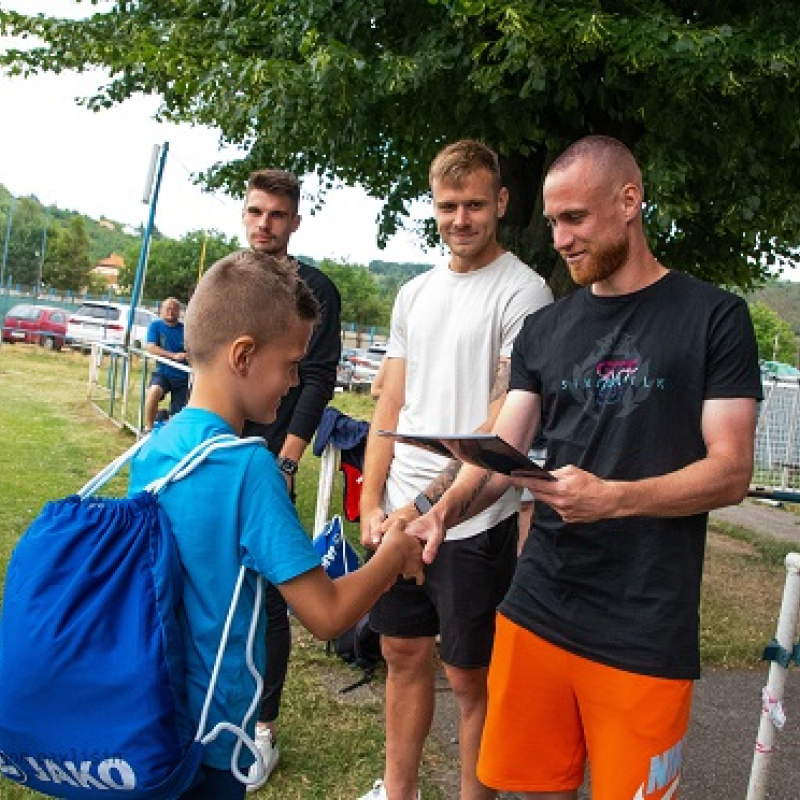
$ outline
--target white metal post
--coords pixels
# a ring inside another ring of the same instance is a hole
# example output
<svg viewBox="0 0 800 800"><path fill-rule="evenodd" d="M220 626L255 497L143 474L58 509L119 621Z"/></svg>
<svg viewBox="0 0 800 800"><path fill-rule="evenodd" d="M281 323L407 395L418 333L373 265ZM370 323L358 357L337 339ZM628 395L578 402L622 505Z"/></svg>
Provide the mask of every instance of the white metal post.
<svg viewBox="0 0 800 800"><path fill-rule="evenodd" d="M763 690L762 711L746 800L764 800L766 794L768 770L775 747L776 731L782 728L785 721L785 717L782 705L787 668L774 660L770 665L767 685ZM800 610L800 554L792 552L787 555L785 561L787 573L777 629L776 640L779 646L791 653Z"/></svg>
<svg viewBox="0 0 800 800"><path fill-rule="evenodd" d="M320 532L327 521L329 512L336 471L339 466L340 450L328 442L322 454L319 474L316 507L314 525L312 536Z"/></svg>

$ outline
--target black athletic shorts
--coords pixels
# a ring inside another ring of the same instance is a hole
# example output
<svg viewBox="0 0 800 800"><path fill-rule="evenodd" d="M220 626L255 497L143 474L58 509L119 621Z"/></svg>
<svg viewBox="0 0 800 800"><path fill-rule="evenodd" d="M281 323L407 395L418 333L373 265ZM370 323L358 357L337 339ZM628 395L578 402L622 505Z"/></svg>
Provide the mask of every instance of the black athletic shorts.
<svg viewBox="0 0 800 800"><path fill-rule="evenodd" d="M433 563L425 567L425 583L420 587L412 580L399 579L395 585L379 599L370 614L370 626L382 635L402 638L441 637L440 654L443 661L452 666L468 669L489 666L494 634L496 608L504 597L512 579L516 563L518 535L518 514L513 514L490 529L469 538L443 542Z"/></svg>
<svg viewBox="0 0 800 800"><path fill-rule="evenodd" d="M150 380L149 386L160 386L164 395L170 394L170 414L173 415L178 413L188 402L189 391L188 374L185 380L171 377L158 372L154 372Z"/></svg>

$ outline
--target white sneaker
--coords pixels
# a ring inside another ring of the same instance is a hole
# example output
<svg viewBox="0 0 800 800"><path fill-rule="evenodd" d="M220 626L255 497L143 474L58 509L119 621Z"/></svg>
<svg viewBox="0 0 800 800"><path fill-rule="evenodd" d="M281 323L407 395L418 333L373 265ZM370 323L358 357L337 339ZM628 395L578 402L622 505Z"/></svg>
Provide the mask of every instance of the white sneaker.
<svg viewBox="0 0 800 800"><path fill-rule="evenodd" d="M280 755L277 744L273 743L271 731L267 728L256 727L255 743L261 757L263 768L263 775L259 782L247 786L247 792L254 792L265 785L278 762ZM248 773L248 778L253 778L256 774L256 764L252 764Z"/></svg>
<svg viewBox="0 0 800 800"><path fill-rule="evenodd" d="M367 793L361 796L358 800L388 800L388 796L382 779L379 779L374 782L372 789ZM416 797L420 800L421 796L419 790L418 791Z"/></svg>

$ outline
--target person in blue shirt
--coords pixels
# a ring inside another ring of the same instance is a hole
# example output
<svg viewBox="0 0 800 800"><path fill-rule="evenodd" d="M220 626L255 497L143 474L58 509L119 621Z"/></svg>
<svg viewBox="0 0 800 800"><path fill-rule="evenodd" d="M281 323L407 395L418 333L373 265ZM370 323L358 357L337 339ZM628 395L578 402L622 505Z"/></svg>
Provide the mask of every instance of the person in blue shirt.
<svg viewBox="0 0 800 800"><path fill-rule="evenodd" d="M162 357L186 365L188 361L184 344L184 325L180 320L181 305L177 299L170 297L161 302L160 318L149 324L146 339L146 349L149 354ZM183 370L158 361L154 370L145 399L144 420L145 433L153 429L161 400L168 394L170 395L170 415L176 415L187 403L189 391L189 373Z"/></svg>
<svg viewBox="0 0 800 800"><path fill-rule="evenodd" d="M376 555L361 568L333 582L325 573L287 493L285 480L274 455L265 447L214 450L199 468L164 491L159 500L171 525L185 574L182 619L187 650L187 676L190 713L198 720L237 576L242 563L277 587L300 622L316 637L329 641L359 620L400 574L422 578L421 545L403 532L402 522L393 528ZM129 492L133 494L164 474L199 443L217 434L241 434L245 420L272 421L282 397L298 382L298 365L305 353L319 306L296 272L262 253L242 251L220 260L203 276L186 310L186 346L193 365L194 383L189 404L166 425L155 430L132 462ZM245 665L245 643L255 598L255 575L250 573L233 620L230 638L208 722L210 728L223 719L241 723L256 687ZM200 777L183 797L193 800L242 800L246 790L230 770L235 739L222 735L205 747ZM263 613L254 639L256 664L262 675L268 657ZM252 757L243 749L241 769L248 767ZM255 718L246 729L251 738L255 730Z"/></svg>

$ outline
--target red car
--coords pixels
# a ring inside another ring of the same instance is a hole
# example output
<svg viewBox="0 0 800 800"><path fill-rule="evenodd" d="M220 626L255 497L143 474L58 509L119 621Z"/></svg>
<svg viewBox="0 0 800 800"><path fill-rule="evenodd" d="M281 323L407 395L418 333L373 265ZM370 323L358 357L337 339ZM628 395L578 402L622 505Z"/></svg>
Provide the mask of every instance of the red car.
<svg viewBox="0 0 800 800"><path fill-rule="evenodd" d="M38 306L31 304L17 304L4 316L2 330L2 341L10 343L21 342L39 344L47 349L60 350L65 344L68 320L68 312L60 308L45 306Z"/></svg>

